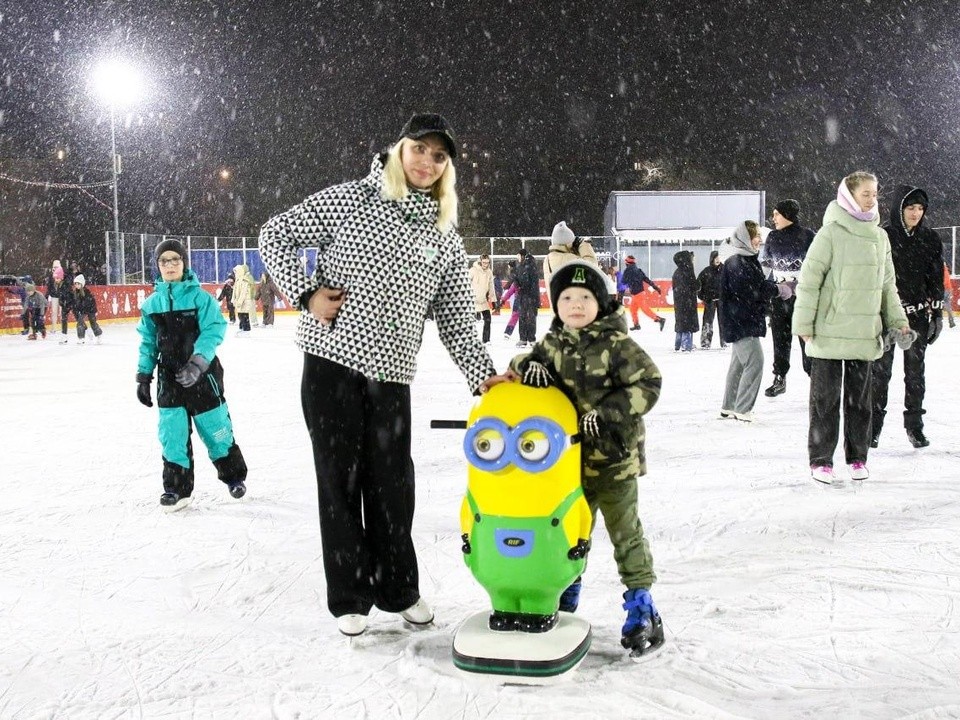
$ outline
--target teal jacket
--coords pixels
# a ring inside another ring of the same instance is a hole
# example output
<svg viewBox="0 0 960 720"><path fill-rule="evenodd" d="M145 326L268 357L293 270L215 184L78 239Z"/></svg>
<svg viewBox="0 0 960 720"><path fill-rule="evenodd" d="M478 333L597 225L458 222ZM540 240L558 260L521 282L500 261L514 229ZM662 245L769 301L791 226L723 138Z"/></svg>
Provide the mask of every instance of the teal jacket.
<svg viewBox="0 0 960 720"><path fill-rule="evenodd" d="M141 306L141 319L137 329L141 337L138 366L138 373L150 374L159 364L160 372L175 373L195 354L202 355L210 364L215 359L217 347L223 342L227 324L222 315L219 305L210 293L202 289L193 271L186 269L182 280L177 282L156 281L154 291Z"/></svg>
<svg viewBox="0 0 960 720"><path fill-rule="evenodd" d="M806 345L806 354L811 357L825 359L876 360L883 352L882 335L886 329L907 327L907 321L898 297L889 239L877 221L858 221L832 200L825 212L823 225L812 241L799 275L792 325L793 334L812 338Z"/></svg>

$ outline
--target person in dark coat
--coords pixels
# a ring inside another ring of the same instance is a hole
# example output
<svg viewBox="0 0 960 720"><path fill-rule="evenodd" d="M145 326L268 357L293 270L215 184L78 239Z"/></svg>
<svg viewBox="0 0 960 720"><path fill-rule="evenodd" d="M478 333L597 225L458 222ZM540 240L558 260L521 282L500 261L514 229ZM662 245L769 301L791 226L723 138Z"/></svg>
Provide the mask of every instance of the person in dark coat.
<svg viewBox="0 0 960 720"><path fill-rule="evenodd" d="M236 323L236 316L235 307L232 300L235 281L235 275L232 270L228 275L226 280L220 292L217 297L217 301L225 301L228 312L230 325Z"/></svg>
<svg viewBox="0 0 960 720"><path fill-rule="evenodd" d="M517 346L522 347L531 346L536 340L536 325L540 302L539 272L534 257L525 247L518 255L518 263L516 271L516 280L518 287L516 295L519 308L519 319L518 330L519 340Z"/></svg>
<svg viewBox="0 0 960 720"><path fill-rule="evenodd" d="M721 263L719 257L719 251L715 250L710 253L708 265L700 273L697 277L697 295L704 305L700 343L701 349L709 349L712 345L714 319L717 315L719 300L719 277L721 269ZM725 347L726 343L721 340L720 347Z"/></svg>
<svg viewBox="0 0 960 720"><path fill-rule="evenodd" d="M262 275L256 291L256 298L261 302L262 310L262 325L265 327L273 326L275 317L274 306L279 290L268 272L264 271Z"/></svg>
<svg viewBox="0 0 960 720"><path fill-rule="evenodd" d="M70 303L77 323L78 344L85 344L86 325L85 320L89 323L95 337L96 343L100 344L103 332L97 321L97 308L96 299L86 286L84 274L80 273L73 278L73 297Z"/></svg>
<svg viewBox="0 0 960 720"><path fill-rule="evenodd" d="M680 251L674 254L673 259L677 267L672 277L673 300L675 315L675 351L692 352L693 348L693 333L699 330L699 325L697 309L697 282L693 265L693 253L689 251Z"/></svg>
<svg viewBox="0 0 960 720"><path fill-rule="evenodd" d="M731 254L723 264L720 276L720 311L722 319L720 324L721 338L732 345L732 352L720 417L752 422L753 418L752 410L757 398L762 377L763 351L759 339L766 334L766 310L769 300L780 292L791 292L785 282L780 288L765 277L757 257L761 241L759 226L750 220L738 225L728 243Z"/></svg>
<svg viewBox="0 0 960 720"><path fill-rule="evenodd" d="M796 200L786 199L776 205L772 215L775 228L768 234L759 254L760 263L770 280L779 283L787 283L794 287L805 257L815 234L812 230L801 226L798 222L800 206ZM786 300L775 296L770 303L770 326L773 343L773 384L764 391L767 397L775 397L786 392L786 376L789 371L792 345L792 318L796 299L792 294ZM809 375L811 363L805 352L805 341L799 337L803 370Z"/></svg>
<svg viewBox="0 0 960 720"><path fill-rule="evenodd" d="M944 295L943 246L938 233L923 223L929 201L926 192L920 188L904 185L898 187L893 197L889 220L883 227L889 237L898 294L911 329L917 333L916 339L903 354L905 393L904 425L909 440L916 449L930 444L923 432L923 402L925 394L925 354L928 345L934 343L942 330L942 299ZM884 421L896 345L892 345L872 366L872 395L873 399L871 447L877 447Z"/></svg>

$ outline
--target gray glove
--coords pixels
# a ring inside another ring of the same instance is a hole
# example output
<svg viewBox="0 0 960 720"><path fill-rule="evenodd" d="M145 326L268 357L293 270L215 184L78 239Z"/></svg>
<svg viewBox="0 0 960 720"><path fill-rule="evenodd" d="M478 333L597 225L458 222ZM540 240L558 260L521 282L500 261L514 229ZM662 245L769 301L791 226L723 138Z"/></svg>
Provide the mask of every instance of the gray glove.
<svg viewBox="0 0 960 720"><path fill-rule="evenodd" d="M209 365L208 361L201 355L195 354L190 359L176 374L175 378L178 383L185 388L192 387L199 379L204 372L208 369Z"/></svg>
<svg viewBox="0 0 960 720"><path fill-rule="evenodd" d="M529 361L521 379L522 384L532 387L541 388L546 388L552 383L552 377L546 366L539 362L535 361Z"/></svg>
<svg viewBox="0 0 960 720"><path fill-rule="evenodd" d="M598 412L595 408L584 414L579 421L580 432L586 435L595 438L599 437L600 433L600 424Z"/></svg>
<svg viewBox="0 0 960 720"><path fill-rule="evenodd" d="M912 329L909 329L907 334L903 334L899 329L890 329L886 334L884 341L884 353L896 346L905 351L909 349L918 336L918 333Z"/></svg>
<svg viewBox="0 0 960 720"><path fill-rule="evenodd" d="M796 281L785 281L776 283L780 300L787 300L794 296L795 292Z"/></svg>

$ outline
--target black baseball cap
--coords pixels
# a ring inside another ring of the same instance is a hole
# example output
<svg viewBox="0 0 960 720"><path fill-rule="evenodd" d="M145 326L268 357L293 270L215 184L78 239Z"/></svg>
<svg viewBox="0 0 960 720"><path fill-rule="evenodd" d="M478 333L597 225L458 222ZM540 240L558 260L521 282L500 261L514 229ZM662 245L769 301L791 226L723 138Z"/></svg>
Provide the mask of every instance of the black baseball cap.
<svg viewBox="0 0 960 720"><path fill-rule="evenodd" d="M453 158L457 157L456 139L452 127L441 114L413 114L401 131L400 138L418 139L430 134L436 134L440 136L447 148L449 155Z"/></svg>

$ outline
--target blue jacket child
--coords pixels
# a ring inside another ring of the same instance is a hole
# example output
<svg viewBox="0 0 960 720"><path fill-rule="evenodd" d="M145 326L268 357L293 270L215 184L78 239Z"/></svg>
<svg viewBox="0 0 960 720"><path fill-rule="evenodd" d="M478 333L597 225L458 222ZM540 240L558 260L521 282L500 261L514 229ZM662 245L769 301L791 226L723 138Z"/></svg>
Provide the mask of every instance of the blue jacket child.
<svg viewBox="0 0 960 720"><path fill-rule="evenodd" d="M241 452L234 440L232 424L223 390L223 368L215 353L225 336L226 322L214 297L201 288L196 276L189 268L185 248L178 240L168 239L157 245L154 255L160 275L153 292L143 304L138 328L141 338L137 376L137 399L146 406L153 407L150 387L155 367L157 371L157 403L159 407L159 438L162 446L164 491L159 502L169 511L179 510L190 502L194 484L194 471L191 435L191 418L223 483L227 484L232 497L240 499L245 493L246 465Z"/></svg>

